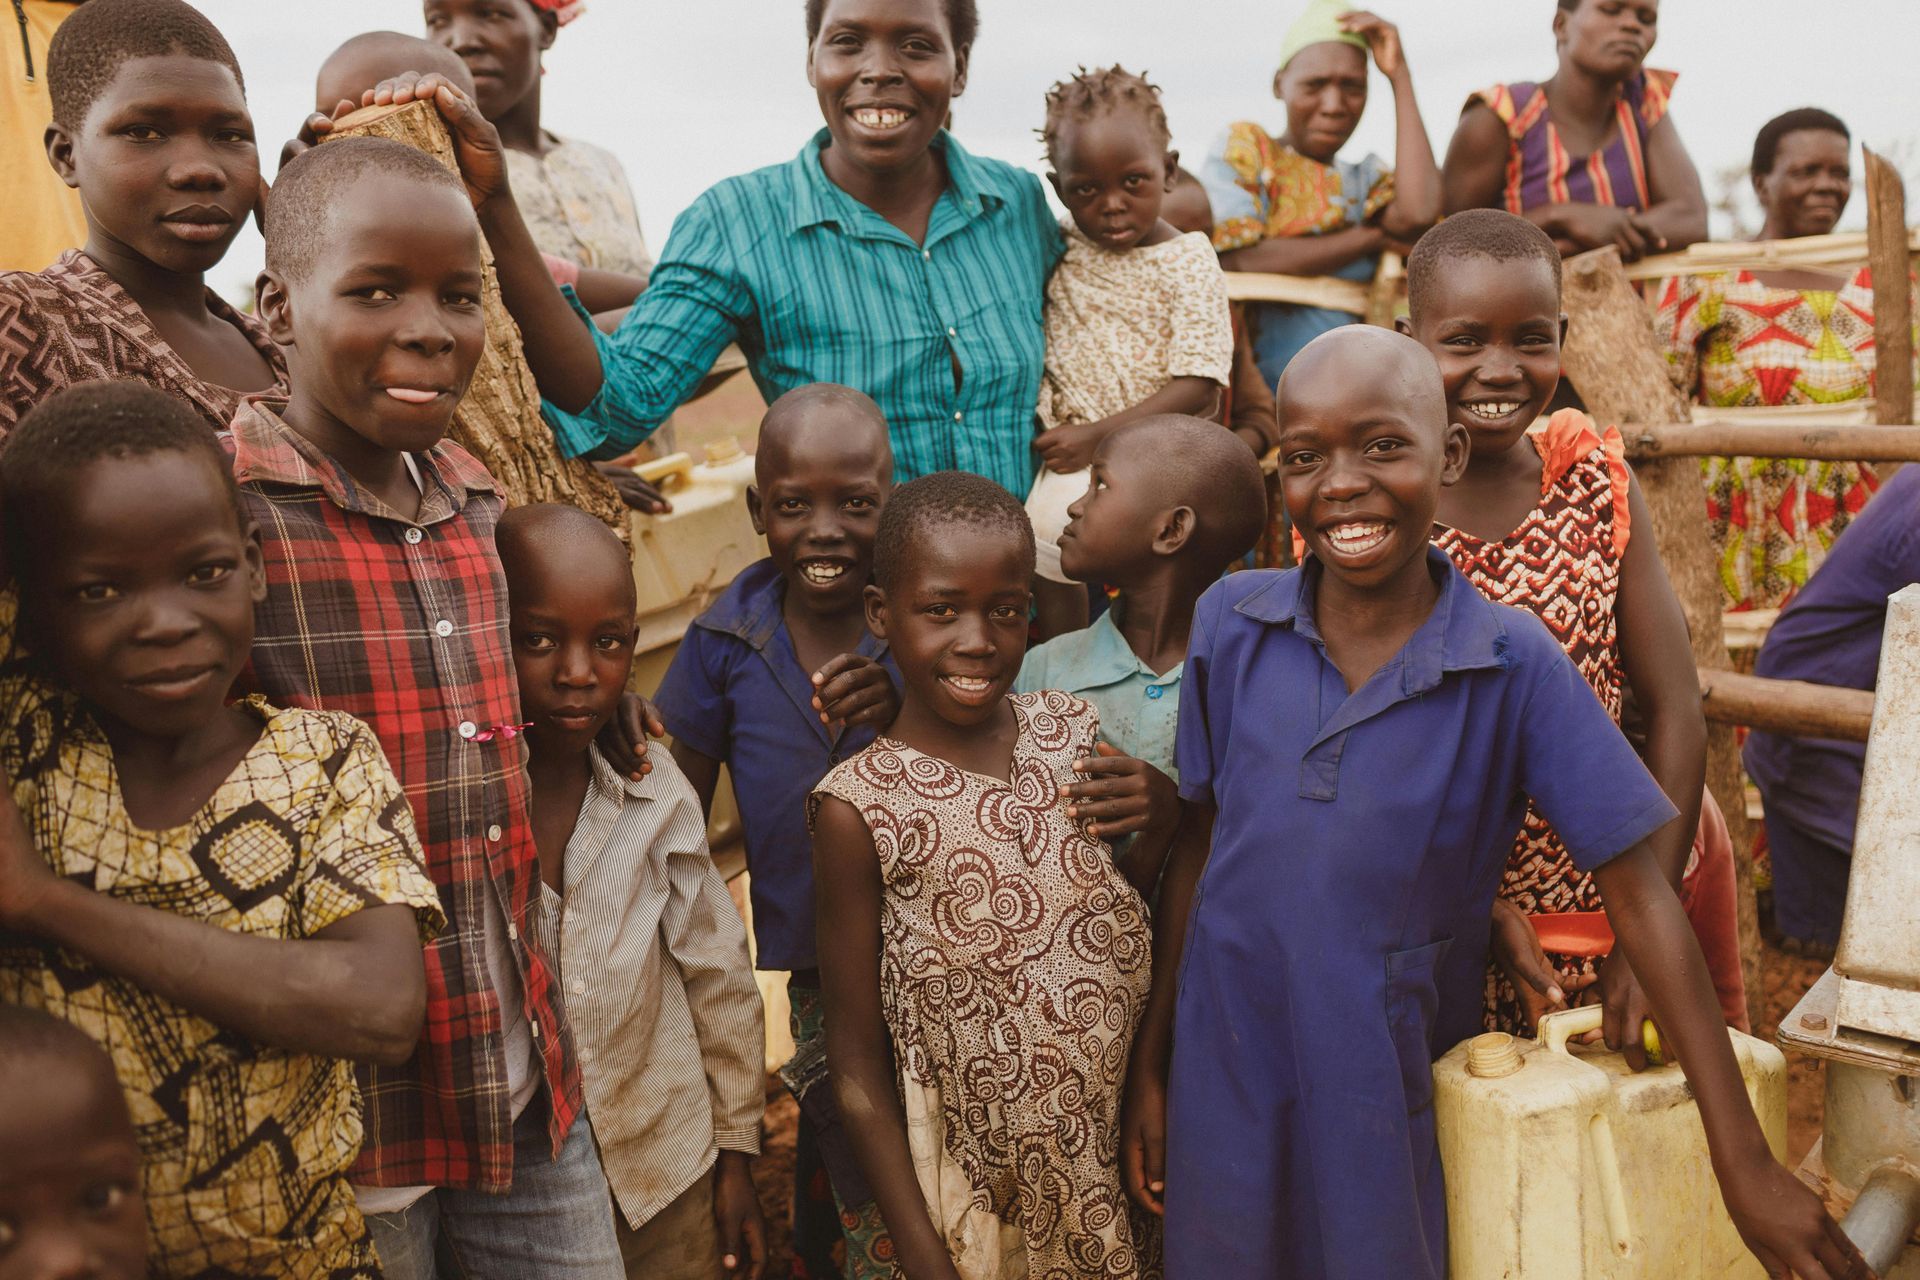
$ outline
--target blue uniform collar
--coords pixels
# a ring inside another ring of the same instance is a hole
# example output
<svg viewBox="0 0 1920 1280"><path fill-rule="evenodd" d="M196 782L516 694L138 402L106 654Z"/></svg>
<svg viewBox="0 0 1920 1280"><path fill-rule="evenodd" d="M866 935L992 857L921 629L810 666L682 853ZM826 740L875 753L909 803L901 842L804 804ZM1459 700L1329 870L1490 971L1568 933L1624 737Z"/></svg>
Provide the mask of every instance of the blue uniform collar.
<svg viewBox="0 0 1920 1280"><path fill-rule="evenodd" d="M1440 585L1440 596L1427 620L1413 634L1397 659L1402 665L1402 694L1409 697L1437 687L1446 672L1509 666L1507 632L1495 606L1466 579L1445 553L1430 545L1426 551L1428 568ZM1258 621L1289 627L1317 646L1325 647L1313 617L1313 602L1324 567L1310 556L1297 570L1277 576L1241 601L1235 610Z"/></svg>
<svg viewBox="0 0 1920 1280"><path fill-rule="evenodd" d="M845 232L876 238L907 238L879 215L833 183L824 173L820 154L831 141L830 131L823 126L789 164L792 172L789 232L824 224L836 224ZM974 158L949 132L943 129L936 135L931 147L943 156L948 176L948 189L941 197L927 236L927 246L951 231L946 214L957 213L961 225L997 208L1003 203L999 196L982 190Z"/></svg>
<svg viewBox="0 0 1920 1280"><path fill-rule="evenodd" d="M783 609L786 582L770 558L763 558L739 573L730 589L693 623L707 630L734 636L763 654L784 624ZM877 659L887 650L886 642L868 632L855 650L861 655Z"/></svg>

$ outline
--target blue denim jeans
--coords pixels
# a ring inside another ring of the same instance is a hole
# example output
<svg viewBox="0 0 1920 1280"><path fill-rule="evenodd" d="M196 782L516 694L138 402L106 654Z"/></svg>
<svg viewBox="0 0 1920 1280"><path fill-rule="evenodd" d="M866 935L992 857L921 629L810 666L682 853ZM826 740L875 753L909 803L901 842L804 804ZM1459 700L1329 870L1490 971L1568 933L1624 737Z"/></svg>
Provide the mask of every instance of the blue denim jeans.
<svg viewBox="0 0 1920 1280"><path fill-rule="evenodd" d="M624 1269L615 1231L610 1195L584 1111L574 1124L557 1159L547 1159L546 1108L536 1100L515 1123L515 1164L511 1191L503 1196L441 1187L402 1210L366 1218L386 1280L624 1280Z"/></svg>

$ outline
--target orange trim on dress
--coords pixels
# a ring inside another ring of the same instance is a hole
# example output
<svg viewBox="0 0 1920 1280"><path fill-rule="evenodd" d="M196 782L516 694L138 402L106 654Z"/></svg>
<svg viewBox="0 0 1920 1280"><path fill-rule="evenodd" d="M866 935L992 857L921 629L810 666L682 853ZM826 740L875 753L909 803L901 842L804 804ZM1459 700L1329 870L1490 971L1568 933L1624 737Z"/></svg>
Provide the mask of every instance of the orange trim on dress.
<svg viewBox="0 0 1920 1280"><path fill-rule="evenodd" d="M1597 450L1605 451L1614 513L1613 529L1616 553L1624 555L1630 536L1630 498L1631 470L1624 456L1624 440L1617 426L1609 425L1601 430L1589 415L1575 408L1564 408L1529 429L1529 434L1542 459L1542 494L1547 493L1564 473Z"/></svg>

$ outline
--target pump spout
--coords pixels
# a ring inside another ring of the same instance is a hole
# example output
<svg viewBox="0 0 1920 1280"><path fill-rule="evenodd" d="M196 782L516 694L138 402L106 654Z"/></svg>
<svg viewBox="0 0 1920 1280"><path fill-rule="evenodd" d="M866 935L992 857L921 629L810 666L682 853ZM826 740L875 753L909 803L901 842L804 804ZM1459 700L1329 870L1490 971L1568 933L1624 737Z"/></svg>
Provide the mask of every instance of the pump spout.
<svg viewBox="0 0 1920 1280"><path fill-rule="evenodd" d="M1886 1274L1899 1259L1909 1238L1920 1223L1920 1176L1911 1168L1896 1162L1886 1164L1874 1171L1841 1223L1842 1228L1859 1249L1876 1274Z"/></svg>

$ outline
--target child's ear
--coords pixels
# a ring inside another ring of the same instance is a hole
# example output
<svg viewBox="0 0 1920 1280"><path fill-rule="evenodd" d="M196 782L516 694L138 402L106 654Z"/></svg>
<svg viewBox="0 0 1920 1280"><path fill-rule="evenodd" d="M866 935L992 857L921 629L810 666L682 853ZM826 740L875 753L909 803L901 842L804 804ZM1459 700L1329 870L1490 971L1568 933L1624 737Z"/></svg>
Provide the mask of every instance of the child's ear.
<svg viewBox="0 0 1920 1280"><path fill-rule="evenodd" d="M1442 486L1451 486L1461 478L1470 458L1471 440L1467 427L1458 423L1448 423L1443 442L1443 467L1441 477Z"/></svg>
<svg viewBox="0 0 1920 1280"><path fill-rule="evenodd" d="M1159 518L1151 546L1154 554L1168 556L1176 554L1189 543L1197 528L1197 515L1193 508L1184 505L1173 508Z"/></svg>
<svg viewBox="0 0 1920 1280"><path fill-rule="evenodd" d="M1060 196L1063 202L1065 198L1061 190L1060 180L1057 172L1050 170L1045 175L1046 180L1056 195Z"/></svg>
<svg viewBox="0 0 1920 1280"><path fill-rule="evenodd" d="M256 605L264 602L268 594L268 584L264 566L263 541L259 523L248 520L244 530L244 557L249 580L249 596Z"/></svg>
<svg viewBox="0 0 1920 1280"><path fill-rule="evenodd" d="M67 131L58 124L49 124L44 135L44 144L51 166L68 188L78 188L79 182L74 157L74 143Z"/></svg>
<svg viewBox="0 0 1920 1280"><path fill-rule="evenodd" d="M750 484L746 487L745 496L752 526L757 534L763 537L766 536L766 527L760 495L756 485Z"/></svg>
<svg viewBox="0 0 1920 1280"><path fill-rule="evenodd" d="M865 614L868 630L878 639L887 640L885 592L876 585L870 584L864 588L863 599Z"/></svg>
<svg viewBox="0 0 1920 1280"><path fill-rule="evenodd" d="M267 328L269 336L277 345L288 347L295 346L291 317L291 300L284 282L274 270L266 269L255 279L256 311Z"/></svg>
<svg viewBox="0 0 1920 1280"><path fill-rule="evenodd" d="M1569 331L1569 317L1563 311L1559 318L1559 342L1562 347L1565 345Z"/></svg>
<svg viewBox="0 0 1920 1280"><path fill-rule="evenodd" d="M1169 149L1165 158L1164 190L1169 193L1174 190L1178 181L1179 165L1179 152L1174 149Z"/></svg>

